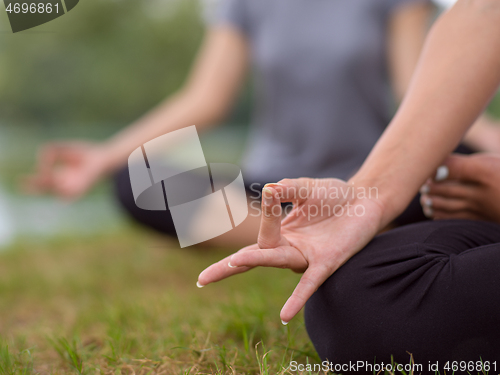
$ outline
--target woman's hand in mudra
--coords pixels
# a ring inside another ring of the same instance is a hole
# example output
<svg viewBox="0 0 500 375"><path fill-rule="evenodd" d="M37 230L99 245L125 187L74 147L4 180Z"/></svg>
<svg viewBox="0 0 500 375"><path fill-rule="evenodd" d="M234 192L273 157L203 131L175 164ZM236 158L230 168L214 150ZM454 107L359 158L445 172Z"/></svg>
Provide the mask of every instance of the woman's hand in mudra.
<svg viewBox="0 0 500 375"><path fill-rule="evenodd" d="M301 178L294 180L285 179L276 184L268 184L263 188L261 225L257 243L247 247L205 269L199 276L198 283L200 287L249 270L257 266L287 268L297 272L304 273L299 283L281 311L281 320L286 323L297 314L320 285L344 263L367 244L379 230L383 208L377 200L379 194L376 190L354 185L335 179L317 179ZM282 221L281 202L293 202L293 208Z"/></svg>

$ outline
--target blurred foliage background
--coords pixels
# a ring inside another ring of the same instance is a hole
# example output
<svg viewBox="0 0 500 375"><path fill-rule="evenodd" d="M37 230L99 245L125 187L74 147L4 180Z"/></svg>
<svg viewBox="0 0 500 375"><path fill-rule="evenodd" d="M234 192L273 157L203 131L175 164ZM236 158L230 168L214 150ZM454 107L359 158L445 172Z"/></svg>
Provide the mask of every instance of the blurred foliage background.
<svg viewBox="0 0 500 375"><path fill-rule="evenodd" d="M0 117L5 122L46 124L77 123L129 123L180 87L185 78L203 34L203 23L200 4L194 0L92 0L82 0L73 11L51 22L18 34L3 34L0 40ZM5 12L2 21L3 31L8 28Z"/></svg>
<svg viewBox="0 0 500 375"><path fill-rule="evenodd" d="M123 216L113 201L109 182L102 183L87 197L69 206L51 196L35 197L23 195L19 190L19 178L33 170L37 149L46 142L64 139L103 140L131 123L178 89L186 78L203 37L206 16L218 0L81 0L74 10L50 22L28 30L12 34L6 12L0 11L0 247L14 238L35 235L102 232L123 224ZM201 139L208 158L217 152L232 153L235 158L241 152L245 126L227 126ZM250 90L245 90L225 124L246 124L250 105Z"/></svg>
<svg viewBox="0 0 500 375"><path fill-rule="evenodd" d="M132 229L113 201L110 183L103 183L88 196L70 205L49 196L37 197L23 195L18 188L18 178L33 169L36 150L43 142L66 138L103 139L135 120L181 86L190 68L204 32L203 12L219 0L81 0L75 9L52 22L15 34L11 33L6 12L0 10L0 247L11 251L0 252L1 278L0 323L0 363L11 357L9 352L34 353L34 373L49 373L45 365L50 362L65 374L71 370L67 355L49 342L72 344L86 370L99 368L103 374L117 374L123 368L140 370L154 361L159 366L168 366L168 373L189 373L192 361L202 373L242 373L267 373L267 359L274 369L296 357L303 363L316 358L300 317L285 328L279 322L278 310L297 282L297 275L278 270L256 271L200 292L195 286L196 275L205 267L225 256L226 252L173 252L177 245ZM216 133L202 145L208 158L216 152L241 152L245 126L233 126L248 123L252 88L247 86L230 117L223 137ZM490 107L492 113L500 118L500 100L497 96ZM270 289L268 280L276 280Z"/></svg>
<svg viewBox="0 0 500 375"><path fill-rule="evenodd" d="M10 29L6 12L0 11L0 247L4 238L11 238L13 233L61 233L101 230L108 230L110 223L119 223L123 216L112 202L109 184L101 184L90 196L71 206L66 205L52 197L29 197L19 193L18 182L20 176L30 172L34 166L36 151L44 142L63 139L80 139L103 140L135 120L178 89L185 80L202 39L205 27L204 15L214 9L219 0L82 0L71 12L46 24L14 34ZM252 97L251 85L247 85L224 127L201 138L207 160L236 161L244 148L246 129L250 116ZM490 112L500 118L500 100L497 96L490 107Z"/></svg>
<svg viewBox="0 0 500 375"><path fill-rule="evenodd" d="M82 0L74 11L47 24L16 34L10 32L6 12L0 12L0 119L3 124L42 124L46 126L79 126L83 123L115 125L130 123L181 86L188 72L203 35L204 25L202 14L214 0ZM500 117L500 100L496 99L489 110Z"/></svg>

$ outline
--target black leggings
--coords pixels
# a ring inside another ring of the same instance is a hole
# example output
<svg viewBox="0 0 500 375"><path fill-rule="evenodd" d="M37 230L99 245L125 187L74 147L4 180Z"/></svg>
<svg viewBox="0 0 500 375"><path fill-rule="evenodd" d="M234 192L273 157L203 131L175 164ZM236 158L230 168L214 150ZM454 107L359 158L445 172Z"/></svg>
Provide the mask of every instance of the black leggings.
<svg viewBox="0 0 500 375"><path fill-rule="evenodd" d="M343 373L351 373L354 368L345 366L348 362L391 363L391 357L399 364L408 364L412 353L415 365L421 364L422 368L416 367L415 373L435 373L429 369L429 364L439 363L438 370L442 375L447 361L456 361L460 372L460 361L490 361L490 374L500 374L500 226L492 223L461 220L445 220L419 223L402 227L380 235L371 241L366 248L354 256L325 282L307 303L305 313L307 331L322 360L328 360L330 364L345 365ZM374 373L369 366L356 369L358 373ZM497 361L495 369L491 363ZM471 374L482 372L473 370Z"/></svg>
<svg viewBox="0 0 500 375"><path fill-rule="evenodd" d="M122 208L137 222L145 226L167 235L176 237L176 233L174 223L170 211L156 211L144 210L136 206L131 186L128 167L118 170L113 179L115 195ZM419 195L413 199L413 200L405 211L396 221L398 225L427 220L422 211L419 201ZM245 186L249 199L254 200L260 198L260 191L266 183L255 183L246 183ZM193 180L196 184L197 175L192 175ZM255 205L251 206L255 209Z"/></svg>
<svg viewBox="0 0 500 375"><path fill-rule="evenodd" d="M122 208L137 222L143 225L159 232L176 238L177 236L172 216L170 210L157 211L145 210L137 207L134 198L131 186L128 167L125 167L117 172L113 177L115 195ZM266 183L255 183L251 184L245 184L245 188L249 199L254 200L260 197L260 191ZM184 178L190 178L193 184L200 184L204 183L204 178L195 174L188 176ZM255 205L251 206L255 209Z"/></svg>
<svg viewBox="0 0 500 375"><path fill-rule="evenodd" d="M135 203L131 187L128 167L124 167L116 173L113 179L115 190L115 194L120 204L133 219L141 224L167 235L176 237L176 231L170 211L151 211L138 208ZM422 211L420 204L420 195L418 195L412 200L407 208L399 217L395 219L395 223L399 226L427 220ZM253 199L264 186L266 182L256 182L252 183L246 181L245 186L249 199ZM465 154L470 154L474 151L464 145L459 145L455 151L456 153ZM193 174L191 177L196 184L197 175ZM267 181L271 183L277 181Z"/></svg>

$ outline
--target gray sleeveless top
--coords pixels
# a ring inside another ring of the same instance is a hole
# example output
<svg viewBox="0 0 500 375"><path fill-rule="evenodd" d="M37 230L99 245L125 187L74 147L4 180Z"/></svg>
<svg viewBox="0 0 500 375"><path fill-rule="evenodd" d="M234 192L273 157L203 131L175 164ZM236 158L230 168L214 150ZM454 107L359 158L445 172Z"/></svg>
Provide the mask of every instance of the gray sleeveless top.
<svg viewBox="0 0 500 375"><path fill-rule="evenodd" d="M222 0L211 23L232 25L247 37L251 46L256 104L251 131L243 166L245 182L271 182L282 178L313 177L327 177L348 178L362 163L390 120L392 109L387 70L386 46L389 18L394 9L402 4L426 0Z"/></svg>

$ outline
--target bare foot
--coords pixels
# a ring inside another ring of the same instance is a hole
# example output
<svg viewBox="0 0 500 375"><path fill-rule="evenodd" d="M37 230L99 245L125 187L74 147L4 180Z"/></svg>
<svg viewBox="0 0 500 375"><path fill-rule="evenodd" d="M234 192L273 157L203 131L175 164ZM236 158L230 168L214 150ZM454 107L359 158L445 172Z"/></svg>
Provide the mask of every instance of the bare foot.
<svg viewBox="0 0 500 375"><path fill-rule="evenodd" d="M421 203L426 215L435 219L467 219L500 222L500 155L492 154L475 154L470 156L452 155L446 160L445 167L440 167L441 177L428 180L421 190Z"/></svg>

